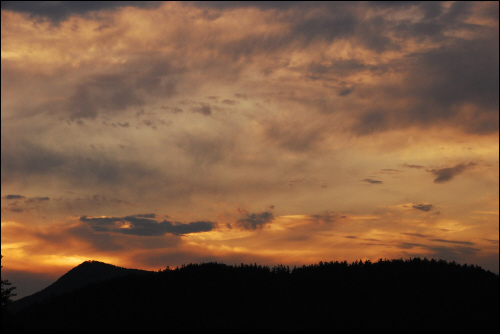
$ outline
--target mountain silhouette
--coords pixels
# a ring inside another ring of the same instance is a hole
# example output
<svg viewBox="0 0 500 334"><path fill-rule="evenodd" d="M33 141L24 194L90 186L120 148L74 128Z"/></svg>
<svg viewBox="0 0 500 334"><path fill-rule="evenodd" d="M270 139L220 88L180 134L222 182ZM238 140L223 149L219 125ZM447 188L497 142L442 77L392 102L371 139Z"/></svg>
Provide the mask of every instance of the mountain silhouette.
<svg viewBox="0 0 500 334"><path fill-rule="evenodd" d="M312 265L292 268L281 265L272 268L255 264L230 265L219 263L187 264L173 270L168 269L147 274L141 271L88 284L71 292L55 295L33 304L2 320L2 332L34 333L99 332L286 332L369 332L376 333L441 332L452 333L499 332L499 276L474 265L463 265L453 262L415 258L407 260L356 261L350 264L346 262L322 262ZM84 268L102 268L96 272L114 271L116 267L104 264L94 265L90 263L74 268L75 272L89 272ZM76 282L71 270L62 281Z"/></svg>
<svg viewBox="0 0 500 334"><path fill-rule="evenodd" d="M9 306L10 312L16 312L32 304L41 302L45 299L54 296L60 295L74 291L89 284L96 282L103 281L132 274L142 274L149 273L148 271L136 269L128 269L97 261L86 261L73 268L48 287L40 291L12 302Z"/></svg>

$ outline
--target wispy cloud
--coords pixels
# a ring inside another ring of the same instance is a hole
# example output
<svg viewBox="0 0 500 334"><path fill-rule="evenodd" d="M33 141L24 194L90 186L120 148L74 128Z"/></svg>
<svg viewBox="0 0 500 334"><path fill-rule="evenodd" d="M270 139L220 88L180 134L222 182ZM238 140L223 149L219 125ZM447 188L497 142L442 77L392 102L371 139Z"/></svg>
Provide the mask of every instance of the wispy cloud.
<svg viewBox="0 0 500 334"><path fill-rule="evenodd" d="M360 180L371 184L382 184L383 182L379 180L376 180L368 178L366 179Z"/></svg>
<svg viewBox="0 0 500 334"><path fill-rule="evenodd" d="M427 170L430 172L436 176L438 176L434 179L434 183L442 183L447 182L451 180L457 175L461 174L463 172L467 169L471 168L477 165L477 164L472 162L468 164L459 164L453 167L447 168L435 169Z"/></svg>
<svg viewBox="0 0 500 334"><path fill-rule="evenodd" d="M81 222L89 223L90 227L97 232L109 232L120 233L139 236L160 236L167 233L175 235L183 235L193 233L207 232L212 230L216 227L216 223L205 221L199 221L187 223L172 222L165 220L160 222L153 219L150 219L156 217L152 214L145 215L141 214L139 215L120 217L91 217L83 216L79 218Z"/></svg>
<svg viewBox="0 0 500 334"><path fill-rule="evenodd" d="M245 210L240 210L244 218L238 219L235 223L235 225L243 229L250 230L254 230L258 229L263 228L264 225L271 223L274 219L273 213L271 211L267 211L259 213L251 213Z"/></svg>
<svg viewBox="0 0 500 334"><path fill-rule="evenodd" d="M414 204L412 207L415 209L427 212L431 210L434 206L431 204Z"/></svg>

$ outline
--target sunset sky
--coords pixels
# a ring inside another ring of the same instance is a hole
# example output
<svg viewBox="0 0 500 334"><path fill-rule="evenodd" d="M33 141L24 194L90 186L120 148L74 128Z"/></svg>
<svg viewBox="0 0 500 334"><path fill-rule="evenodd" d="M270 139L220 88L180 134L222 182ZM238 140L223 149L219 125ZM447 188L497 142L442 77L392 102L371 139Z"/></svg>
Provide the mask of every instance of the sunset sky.
<svg viewBox="0 0 500 334"><path fill-rule="evenodd" d="M499 273L499 2L170 2L4 1L1 6L1 210L2 277L18 287L19 297L37 291L82 261L93 259L125 267L153 270L194 262L248 263L302 265L322 261L422 257L476 264Z"/></svg>

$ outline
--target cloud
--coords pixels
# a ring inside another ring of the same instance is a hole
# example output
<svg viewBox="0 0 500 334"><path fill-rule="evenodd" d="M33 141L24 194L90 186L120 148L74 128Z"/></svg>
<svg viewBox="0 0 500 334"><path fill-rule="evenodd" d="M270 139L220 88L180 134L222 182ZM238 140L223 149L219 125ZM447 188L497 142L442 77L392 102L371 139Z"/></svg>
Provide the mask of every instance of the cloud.
<svg viewBox="0 0 500 334"><path fill-rule="evenodd" d="M467 169L468 169L478 164L472 162L468 164L459 164L454 167L448 168L437 169L427 170L437 176L435 180L434 178L434 183L442 183L447 182L454 178L455 176L460 174Z"/></svg>
<svg viewBox="0 0 500 334"><path fill-rule="evenodd" d="M302 153L314 152L324 138L323 124L314 124L316 123L303 124L299 121L282 121L273 120L263 123L265 139L272 143L276 144L280 147L293 152L304 152Z"/></svg>
<svg viewBox="0 0 500 334"><path fill-rule="evenodd" d="M244 217L236 221L235 224L239 227L246 230L252 230L261 229L264 225L269 224L275 219L271 211L267 211L259 213L250 213L245 210L240 210Z"/></svg>
<svg viewBox="0 0 500 334"><path fill-rule="evenodd" d="M381 75L388 71L389 67L381 65L372 65L368 64L362 59L351 58L353 59L335 59L328 62L321 62L313 61L307 65L305 69L307 77L313 80L320 80L333 81L339 75L347 77L347 76L359 74L365 72L374 75ZM342 87L338 94L341 96L346 96L353 92L355 87L351 86L352 87Z"/></svg>
<svg viewBox="0 0 500 334"><path fill-rule="evenodd" d="M431 210L434 206L431 204L414 204L412 207L415 209L427 212Z"/></svg>
<svg viewBox="0 0 500 334"><path fill-rule="evenodd" d="M183 109L177 107L161 106L160 108L161 110L165 110L175 114L180 113L184 112L183 111Z"/></svg>
<svg viewBox="0 0 500 334"><path fill-rule="evenodd" d="M20 213L25 212L30 210L30 209L15 207L10 207L12 208L8 208L8 210L14 213Z"/></svg>
<svg viewBox="0 0 500 334"><path fill-rule="evenodd" d="M219 162L222 162L233 150L235 142L230 140L231 139L218 133L186 133L178 138L177 145L190 159L196 168L203 166L210 166Z"/></svg>
<svg viewBox="0 0 500 334"><path fill-rule="evenodd" d="M18 12L27 13L33 17L46 18L57 24L73 15L83 15L92 12L107 10L113 10L128 6L142 8L154 8L160 6L162 2L152 1L99 1L97 2L89 1L25 1L21 2L17 1L2 1L1 6L1 10L9 10Z"/></svg>
<svg viewBox="0 0 500 334"><path fill-rule="evenodd" d="M372 110L372 111L366 112L362 115L357 123L353 128L354 132L360 135L369 135L376 132L382 132L390 128L390 119L385 111Z"/></svg>
<svg viewBox="0 0 500 334"><path fill-rule="evenodd" d="M148 214L140 214L134 215L134 217L141 218L156 218L156 214L152 213Z"/></svg>
<svg viewBox="0 0 500 334"><path fill-rule="evenodd" d="M400 170L390 169L386 169L388 168L384 169L383 169L379 172L376 174L388 174L392 175L395 174L400 173Z"/></svg>
<svg viewBox="0 0 500 334"><path fill-rule="evenodd" d="M458 231L454 239L481 240L491 235L491 223L475 229L472 210L497 211L497 192L491 190L498 182L495 152L498 128L498 3L478 3L267 2L195 3L161 2L145 9L142 4L66 2L18 3L2 2L2 12L2 193L50 196L48 201L4 197L3 220L26 223L40 219L40 226L78 216L85 217L58 235L66 253L83 254L87 248L104 252L123 252L122 258L130 258L132 253L174 245L187 255L193 243L205 245L192 257L217 259L216 247L235 247L221 252L245 252L245 259L260 255L300 262L316 261L320 256L375 256L375 250L365 249L358 243L381 239L377 254L401 255L391 236L450 248L470 245L424 240L446 236L423 231L424 226L453 230L452 221L459 221L470 236ZM465 192L458 198L452 194L429 194L425 180L431 176L437 182L476 182L479 191ZM431 204L411 201L436 198L449 208L446 219L426 213L438 210ZM469 181L456 176L471 168L468 161L481 161L483 173L471 173ZM390 203L409 203L404 209L382 213ZM429 169L428 173L398 173L392 168ZM376 196L355 190L364 186L382 191ZM261 207L256 211L241 211L236 217L230 212L239 207ZM175 213L175 219L150 213L159 209ZM215 230L218 220L222 230L183 238L178 236ZM262 203L276 203L281 217ZM334 203L341 214L323 211ZM358 240L348 241L341 236L358 236ZM458 161L448 165L440 165L447 159ZM492 199L478 201L478 193ZM193 218L194 212L204 219Z"/></svg>
<svg viewBox="0 0 500 334"><path fill-rule="evenodd" d="M316 17L306 18L302 18L302 20L297 21L292 30L292 35L301 36L307 40L308 42L314 39L323 39L330 42L337 39L345 38L354 34L356 29L357 21L350 11L346 11L336 15L331 12Z"/></svg>
<svg viewBox="0 0 500 334"><path fill-rule="evenodd" d="M412 168L419 169L425 168L424 166L418 165L413 165L405 163L401 166L408 168Z"/></svg>
<svg viewBox="0 0 500 334"><path fill-rule="evenodd" d="M350 94L354 91L354 87L349 87L351 88L344 88L340 90L338 94L340 95L338 96L346 96Z"/></svg>
<svg viewBox="0 0 500 334"><path fill-rule="evenodd" d="M26 203L41 202L49 201L51 199L48 197L36 197L32 198L28 198L26 201Z"/></svg>
<svg viewBox="0 0 500 334"><path fill-rule="evenodd" d="M199 221L187 223L174 223L166 221L163 221L167 227L168 233L176 235L183 235L192 233L196 233L207 232L212 230L216 227L215 223L208 221Z"/></svg>
<svg viewBox="0 0 500 334"><path fill-rule="evenodd" d="M431 237L430 235L415 233L400 233L404 235L419 237L422 238L426 238Z"/></svg>
<svg viewBox="0 0 500 334"><path fill-rule="evenodd" d="M399 247L405 249L411 249L417 247L426 247L426 245L414 243L410 243L404 242L400 244L399 243Z"/></svg>
<svg viewBox="0 0 500 334"><path fill-rule="evenodd" d="M33 180L39 179L46 182L53 178L57 178L58 182L66 182L71 186L79 185L84 186L94 186L114 184L118 186L132 183L146 186L147 182L141 183L131 181L145 178L158 180L158 172L140 161L125 160L97 151L90 152L80 149L80 150L64 152L51 147L46 147L38 143L32 143L21 141L12 141L2 136L1 169L2 183L24 178L29 176Z"/></svg>
<svg viewBox="0 0 500 334"><path fill-rule="evenodd" d="M80 221L87 223L95 232L111 232L139 236L161 236L168 233L178 236L193 233L207 232L212 230L216 227L215 223L207 221L199 221L187 223L172 222L165 220L160 222L153 219L153 214L142 214L133 216L119 217L90 217L84 216L80 217Z"/></svg>
<svg viewBox="0 0 500 334"><path fill-rule="evenodd" d="M25 197L26 196L18 195L7 195L1 198L4 199L11 200L16 199L24 199Z"/></svg>
<svg viewBox="0 0 500 334"><path fill-rule="evenodd" d="M382 184L383 182L378 180L370 179L369 178L367 179L360 180L371 184Z"/></svg>
<svg viewBox="0 0 500 334"><path fill-rule="evenodd" d="M222 101L220 102L227 105L232 105L230 106L238 104L238 101L231 100L227 99L225 99Z"/></svg>
<svg viewBox="0 0 500 334"><path fill-rule="evenodd" d="M457 244L466 245L473 245L475 244L471 242L461 241L452 240L438 239L428 239L431 241L447 243Z"/></svg>
<svg viewBox="0 0 500 334"><path fill-rule="evenodd" d="M382 83L377 88L366 85L357 85L357 94L369 94L371 99L377 96L386 96L367 108L354 124L351 130L360 135L367 135L377 132L382 132L409 127L441 126L461 128L464 132L486 135L498 133L498 98L498 68L499 60L497 27L484 27L481 33L471 26L455 22L466 19L467 14L453 18L453 25L444 21L449 18L442 17L438 24L421 22L413 24L406 22L393 26L393 22L384 20L382 24L385 28L396 32L405 25L405 31L400 31L400 38L416 41L430 39L429 43L437 43L438 47L409 53L404 57L388 64L389 69L398 71L402 78L413 78L402 85L398 81ZM477 37L469 39L458 38L451 39L446 35L452 31L458 31L463 28ZM398 44L404 48L404 43ZM427 30L424 34L422 30Z"/></svg>
<svg viewBox="0 0 500 334"><path fill-rule="evenodd" d="M462 246L445 247L441 246L429 246L417 244L402 244L398 246L403 249L412 249L412 252L404 252L405 256L414 257L430 257L437 259L445 259L449 261L458 261L462 263L466 262L470 263L471 259L474 263L477 263L483 259L477 256L482 249L477 248ZM425 249L423 251L416 251L414 248L416 247ZM493 267L490 263L490 268L494 268ZM495 258L498 259L497 255Z"/></svg>
<svg viewBox="0 0 500 334"><path fill-rule="evenodd" d="M134 107L141 106L145 103L144 99L137 94L137 90L125 84L127 79L119 75L115 76L95 76L86 84L80 84L76 86L74 94L69 99L66 107L71 120L84 119L95 119L99 113L105 111L109 113L114 113L125 110L129 107Z"/></svg>
<svg viewBox="0 0 500 334"><path fill-rule="evenodd" d="M329 223L335 222L340 218L346 218L346 216L344 216L340 217L338 213L331 211L326 211L325 213L321 214L310 215L311 220L318 222Z"/></svg>
<svg viewBox="0 0 500 334"><path fill-rule="evenodd" d="M205 104L200 107L191 109L195 112L200 113L206 116L208 116L212 114L212 110L210 105L209 104Z"/></svg>

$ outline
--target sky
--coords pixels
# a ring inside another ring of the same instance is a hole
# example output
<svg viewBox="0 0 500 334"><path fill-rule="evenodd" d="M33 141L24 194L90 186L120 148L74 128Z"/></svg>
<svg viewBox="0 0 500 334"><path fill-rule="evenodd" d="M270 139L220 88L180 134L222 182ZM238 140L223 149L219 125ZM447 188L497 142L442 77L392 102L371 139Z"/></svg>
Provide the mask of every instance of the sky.
<svg viewBox="0 0 500 334"><path fill-rule="evenodd" d="M326 261L348 261L424 257L477 265L499 273L499 2L270 2L1 1L1 219L2 277L17 286L18 297L38 291L84 260L97 260L120 266L150 270L203 262L303 265Z"/></svg>

